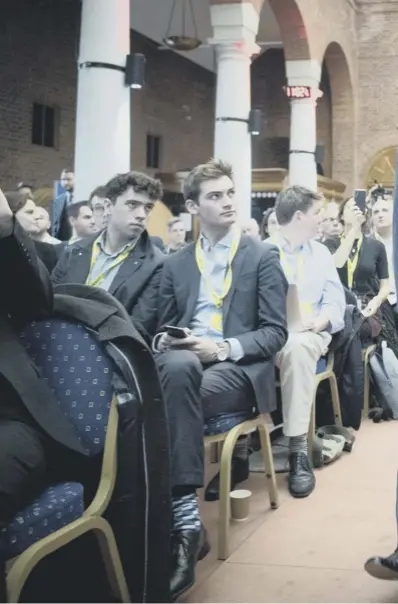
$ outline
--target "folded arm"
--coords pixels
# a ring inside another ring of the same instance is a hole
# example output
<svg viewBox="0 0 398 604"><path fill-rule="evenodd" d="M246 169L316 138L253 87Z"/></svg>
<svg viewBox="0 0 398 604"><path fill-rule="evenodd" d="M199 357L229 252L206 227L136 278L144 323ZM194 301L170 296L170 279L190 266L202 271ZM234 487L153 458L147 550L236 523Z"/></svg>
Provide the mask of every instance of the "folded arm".
<svg viewBox="0 0 398 604"><path fill-rule="evenodd" d="M325 258L324 266L325 270L326 278L322 296L321 309L319 317L325 320L325 329L328 329L332 334L336 333L344 328L344 316L346 305L344 290L332 258L329 254Z"/></svg>
<svg viewBox="0 0 398 604"><path fill-rule="evenodd" d="M275 246L267 247L259 263L258 288L256 294L258 298L258 329L241 335L235 338L241 346L243 354L241 361L248 363L273 358L276 353L282 349L287 340L288 335L286 317L286 300L288 285L280 263L278 251Z"/></svg>

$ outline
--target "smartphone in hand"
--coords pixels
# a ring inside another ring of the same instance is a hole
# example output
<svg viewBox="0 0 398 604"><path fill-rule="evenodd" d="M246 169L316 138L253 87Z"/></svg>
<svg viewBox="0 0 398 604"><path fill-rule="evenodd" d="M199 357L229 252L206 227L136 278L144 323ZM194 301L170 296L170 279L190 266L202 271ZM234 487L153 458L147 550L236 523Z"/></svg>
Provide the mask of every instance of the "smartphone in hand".
<svg viewBox="0 0 398 604"><path fill-rule="evenodd" d="M365 214L366 210L366 206L367 192L365 189L355 189L354 192L354 200L357 207Z"/></svg>
<svg viewBox="0 0 398 604"><path fill-rule="evenodd" d="M185 329L184 328L167 325L166 324L165 329L167 334L171 337L178 339L183 339L187 337L188 335Z"/></svg>

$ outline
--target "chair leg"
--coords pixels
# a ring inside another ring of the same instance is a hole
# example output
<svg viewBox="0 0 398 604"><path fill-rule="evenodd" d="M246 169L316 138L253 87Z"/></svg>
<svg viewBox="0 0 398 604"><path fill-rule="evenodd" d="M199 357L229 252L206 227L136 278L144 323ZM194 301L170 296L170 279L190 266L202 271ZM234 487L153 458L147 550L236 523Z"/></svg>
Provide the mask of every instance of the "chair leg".
<svg viewBox="0 0 398 604"><path fill-rule="evenodd" d="M268 480L270 504L272 509L277 509L279 506L279 495L276 480L271 442L267 426L264 424L259 424L258 427L262 454L264 462L266 476Z"/></svg>
<svg viewBox="0 0 398 604"><path fill-rule="evenodd" d="M116 597L123 603L129 603L131 600L122 565L119 554L115 538L112 530L109 524L103 518L97 517L98 522L97 525L93 530L98 542L106 570L107 576L113 592Z"/></svg>
<svg viewBox="0 0 398 604"><path fill-rule="evenodd" d="M313 458L313 447L315 435L316 427L316 396L319 383L318 379L315 378L313 398L312 403L310 417L310 421L307 438L308 438L308 458L312 464Z"/></svg>
<svg viewBox="0 0 398 604"><path fill-rule="evenodd" d="M226 560L229 556L229 534L230 512L231 469L233 451L240 433L238 426L229 432L223 444L220 463L220 482L219 505L218 532L218 560Z"/></svg>
<svg viewBox="0 0 398 604"><path fill-rule="evenodd" d="M215 442L210 444L210 463L215 464L219 463L221 455L222 447L222 442Z"/></svg>
<svg viewBox="0 0 398 604"><path fill-rule="evenodd" d="M368 358L366 354L364 362L364 391L363 414L363 419L367 419L369 414L370 394L370 380L369 371Z"/></svg>
<svg viewBox="0 0 398 604"><path fill-rule="evenodd" d="M328 379L330 385L333 408L334 413L335 425L341 427L343 426L341 412L340 402L337 381L336 377L333 373Z"/></svg>

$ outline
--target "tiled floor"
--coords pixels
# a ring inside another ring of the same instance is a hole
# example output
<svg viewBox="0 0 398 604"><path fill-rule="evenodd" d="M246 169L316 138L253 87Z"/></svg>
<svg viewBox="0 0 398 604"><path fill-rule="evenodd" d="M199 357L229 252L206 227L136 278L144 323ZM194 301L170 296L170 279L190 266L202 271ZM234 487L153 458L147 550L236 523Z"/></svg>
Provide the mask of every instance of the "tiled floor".
<svg viewBox="0 0 398 604"><path fill-rule="evenodd" d="M213 544L213 551L204 561L198 564L196 585L180 600L188 603L205 602L319 602L368 602L389 603L398 602L398 583L378 581L368 576L362 568L367 557L376 554L387 555L396 548L395 499L398 459L398 424L394 422L376 425L367 421L362 426L351 454L347 454L333 465L316 472L317 486L315 492L305 500L294 500L288 494L283 476L278 477L281 504L277 511L269 511L267 495L263 489L264 479L261 474L252 474L246 485L253 493L249 520L231 525L232 551L228 562L219 562L216 558L216 529L217 503L203 503L202 514ZM216 469L212 464L209 468L210 476Z"/></svg>

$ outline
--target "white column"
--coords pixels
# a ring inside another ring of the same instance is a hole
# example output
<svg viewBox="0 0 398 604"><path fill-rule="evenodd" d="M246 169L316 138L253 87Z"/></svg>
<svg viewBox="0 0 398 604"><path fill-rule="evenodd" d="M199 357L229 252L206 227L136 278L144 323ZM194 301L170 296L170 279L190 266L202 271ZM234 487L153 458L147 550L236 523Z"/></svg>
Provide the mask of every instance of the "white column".
<svg viewBox="0 0 398 604"><path fill-rule="evenodd" d="M251 76L250 71L252 55L258 52L259 48L255 43L259 21L259 15L250 2L239 4L211 5L211 15L214 37L210 42L216 45L217 61L217 76L214 157L228 162L233 165L239 219L243 221L251 217L252 163L252 143L247 121L251 107Z"/></svg>
<svg viewBox="0 0 398 604"><path fill-rule="evenodd" d="M289 184L305 186L313 191L317 191L317 175L315 153L317 141L316 124L316 94L318 90L321 74L321 66L319 62L314 60L286 61L286 73L288 86L310 86L315 95L311 98L295 99L290 100L291 108L290 139L289 174Z"/></svg>
<svg viewBox="0 0 398 604"><path fill-rule="evenodd" d="M101 67L82 67L81 64L87 62L100 62L125 67L126 57L130 51L130 0L82 0L81 29L78 82L75 152L75 170L76 176L75 201L87 199L91 192L96 186L104 184L117 173L130 171L131 128L130 119L130 88L124 85L124 72Z"/></svg>

